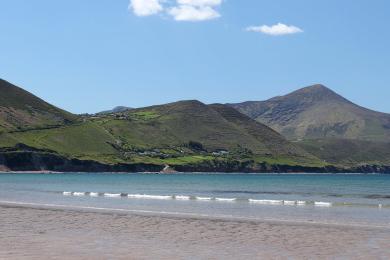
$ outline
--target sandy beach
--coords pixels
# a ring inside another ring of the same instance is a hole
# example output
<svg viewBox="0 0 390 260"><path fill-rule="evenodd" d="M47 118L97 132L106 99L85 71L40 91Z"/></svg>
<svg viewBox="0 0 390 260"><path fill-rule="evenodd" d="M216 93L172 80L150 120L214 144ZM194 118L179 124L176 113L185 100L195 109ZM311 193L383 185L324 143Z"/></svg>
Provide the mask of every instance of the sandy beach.
<svg viewBox="0 0 390 260"><path fill-rule="evenodd" d="M359 259L390 259L390 230L381 228L304 223L261 221L245 221L164 216L140 215L122 213L64 209L40 208L27 206L0 205L0 259L288 259L332 259L336 258Z"/></svg>

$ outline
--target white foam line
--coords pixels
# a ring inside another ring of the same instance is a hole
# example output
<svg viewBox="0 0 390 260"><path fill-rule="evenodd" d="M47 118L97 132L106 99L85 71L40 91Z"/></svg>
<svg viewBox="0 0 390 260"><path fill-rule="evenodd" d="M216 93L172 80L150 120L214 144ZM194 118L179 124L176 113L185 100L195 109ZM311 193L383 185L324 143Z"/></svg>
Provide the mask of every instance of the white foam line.
<svg viewBox="0 0 390 260"><path fill-rule="evenodd" d="M190 200L190 196L175 196L175 199L178 200Z"/></svg>
<svg viewBox="0 0 390 260"><path fill-rule="evenodd" d="M139 199L147 199L164 200L168 200L174 198L171 196L153 195L148 195L134 194L130 194L129 193L128 198Z"/></svg>
<svg viewBox="0 0 390 260"><path fill-rule="evenodd" d="M271 205L282 205L283 203L283 201L281 200L261 200L249 199L249 202L252 203L256 204Z"/></svg>
<svg viewBox="0 0 390 260"><path fill-rule="evenodd" d="M341 226L343 227L348 226L352 227L377 228L383 228L390 229L390 226L376 225L371 225L344 223L346 224L338 223L334 223L314 221L288 220L265 218L241 217L237 216L217 214L217 215L200 214L192 213L186 213L174 212L160 211L140 210L136 210L113 208L90 207L86 206L76 206L57 204L45 204L22 202L4 201L0 201L0 204L6 205L26 207L44 207L57 209L60 208L74 210L80 209L85 210L93 210L113 212L123 212L137 214L165 215L170 216L184 216L196 218L224 219L232 220L253 221L287 223L296 223L307 224L326 225Z"/></svg>
<svg viewBox="0 0 390 260"><path fill-rule="evenodd" d="M214 200L222 202L233 202L237 200L234 198L217 198Z"/></svg>
<svg viewBox="0 0 390 260"><path fill-rule="evenodd" d="M314 205L318 207L331 207L332 205L332 203L328 202L315 202Z"/></svg>
<svg viewBox="0 0 390 260"><path fill-rule="evenodd" d="M128 194L127 198L128 197L129 198L136 199L140 199L145 198L145 195L137 194Z"/></svg>
<svg viewBox="0 0 390 260"><path fill-rule="evenodd" d="M261 200L249 199L249 203L264 204L264 200Z"/></svg>
<svg viewBox="0 0 390 260"><path fill-rule="evenodd" d="M180 200L191 200L191 197L182 195L174 196L153 195L137 194L130 194L126 197L134 199L143 199L166 200L173 199ZM272 200L264 200L248 199L249 203L267 205L278 205L295 206L293 205L303 206L308 203L305 201L294 201ZM63 196L70 196L72 195L78 197L84 196L88 193L84 192L63 192ZM314 206L321 207L330 207L334 205L329 202L314 202ZM235 198L215 198L215 201L222 202L234 202L238 200ZM115 198L122 197L121 193L116 194L112 193L104 193L103 196L108 197ZM206 197L194 197L200 201L212 201L214 198ZM92 197L98 197L100 193L92 192L88 194ZM379 208L383 207L379 204Z"/></svg>
<svg viewBox="0 0 390 260"><path fill-rule="evenodd" d="M84 192L75 192L74 191L73 196L84 196L87 194Z"/></svg>
<svg viewBox="0 0 390 260"><path fill-rule="evenodd" d="M210 197L196 197L196 200L205 201L210 201L213 199Z"/></svg>
<svg viewBox="0 0 390 260"><path fill-rule="evenodd" d="M120 192L119 194L108 193L104 193L104 196L107 197L116 198L121 197L121 196Z"/></svg>

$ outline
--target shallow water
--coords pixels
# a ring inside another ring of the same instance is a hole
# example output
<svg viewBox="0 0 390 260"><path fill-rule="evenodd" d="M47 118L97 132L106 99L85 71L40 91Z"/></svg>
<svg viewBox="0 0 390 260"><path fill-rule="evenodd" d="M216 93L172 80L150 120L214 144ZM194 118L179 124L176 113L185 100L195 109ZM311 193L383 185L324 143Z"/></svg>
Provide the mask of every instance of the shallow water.
<svg viewBox="0 0 390 260"><path fill-rule="evenodd" d="M187 174L167 175L145 174L112 174L102 173L88 174L69 173L65 174L0 174L0 203L5 201L10 202L42 204L128 210L132 212L143 211L162 213L197 215L216 217L278 220L375 226L390 227L390 175L317 175L313 174L297 175L277 175L273 174L259 175L229 174Z"/></svg>

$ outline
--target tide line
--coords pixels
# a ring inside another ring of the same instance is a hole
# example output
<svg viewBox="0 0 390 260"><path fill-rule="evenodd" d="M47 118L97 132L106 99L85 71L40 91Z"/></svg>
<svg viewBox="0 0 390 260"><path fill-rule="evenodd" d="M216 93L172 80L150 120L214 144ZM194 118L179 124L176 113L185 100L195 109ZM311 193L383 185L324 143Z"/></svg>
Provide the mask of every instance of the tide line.
<svg viewBox="0 0 390 260"><path fill-rule="evenodd" d="M77 210L89 210L93 211L114 212L123 212L135 214L146 215L153 215L180 216L194 218L217 219L226 219L230 220L251 221L270 222L281 223L298 223L314 225L325 225L346 227L358 227L369 228L390 229L390 225L375 225L355 223L342 223L332 222L316 221L294 220L289 220L270 218L264 218L246 217L218 214L213 215L207 214L196 213L174 212L164 211L142 210L138 210L115 208L94 207L88 206L67 205L61 204L56 204L36 203L28 202L6 201L0 201L0 206L4 205L36 208L62 209Z"/></svg>

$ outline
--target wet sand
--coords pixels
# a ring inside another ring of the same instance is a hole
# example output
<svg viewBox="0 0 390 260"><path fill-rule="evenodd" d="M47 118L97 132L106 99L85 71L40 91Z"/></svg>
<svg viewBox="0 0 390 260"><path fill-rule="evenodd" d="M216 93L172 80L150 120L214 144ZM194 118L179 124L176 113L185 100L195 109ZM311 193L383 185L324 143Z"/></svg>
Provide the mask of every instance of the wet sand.
<svg viewBox="0 0 390 260"><path fill-rule="evenodd" d="M382 228L345 226L339 225L324 225L308 223L294 223L265 221L263 222L165 216L138 215L123 213L62 209L38 208L25 206L0 205L0 259L288 259L332 259L336 258L347 259L390 259L390 229Z"/></svg>

